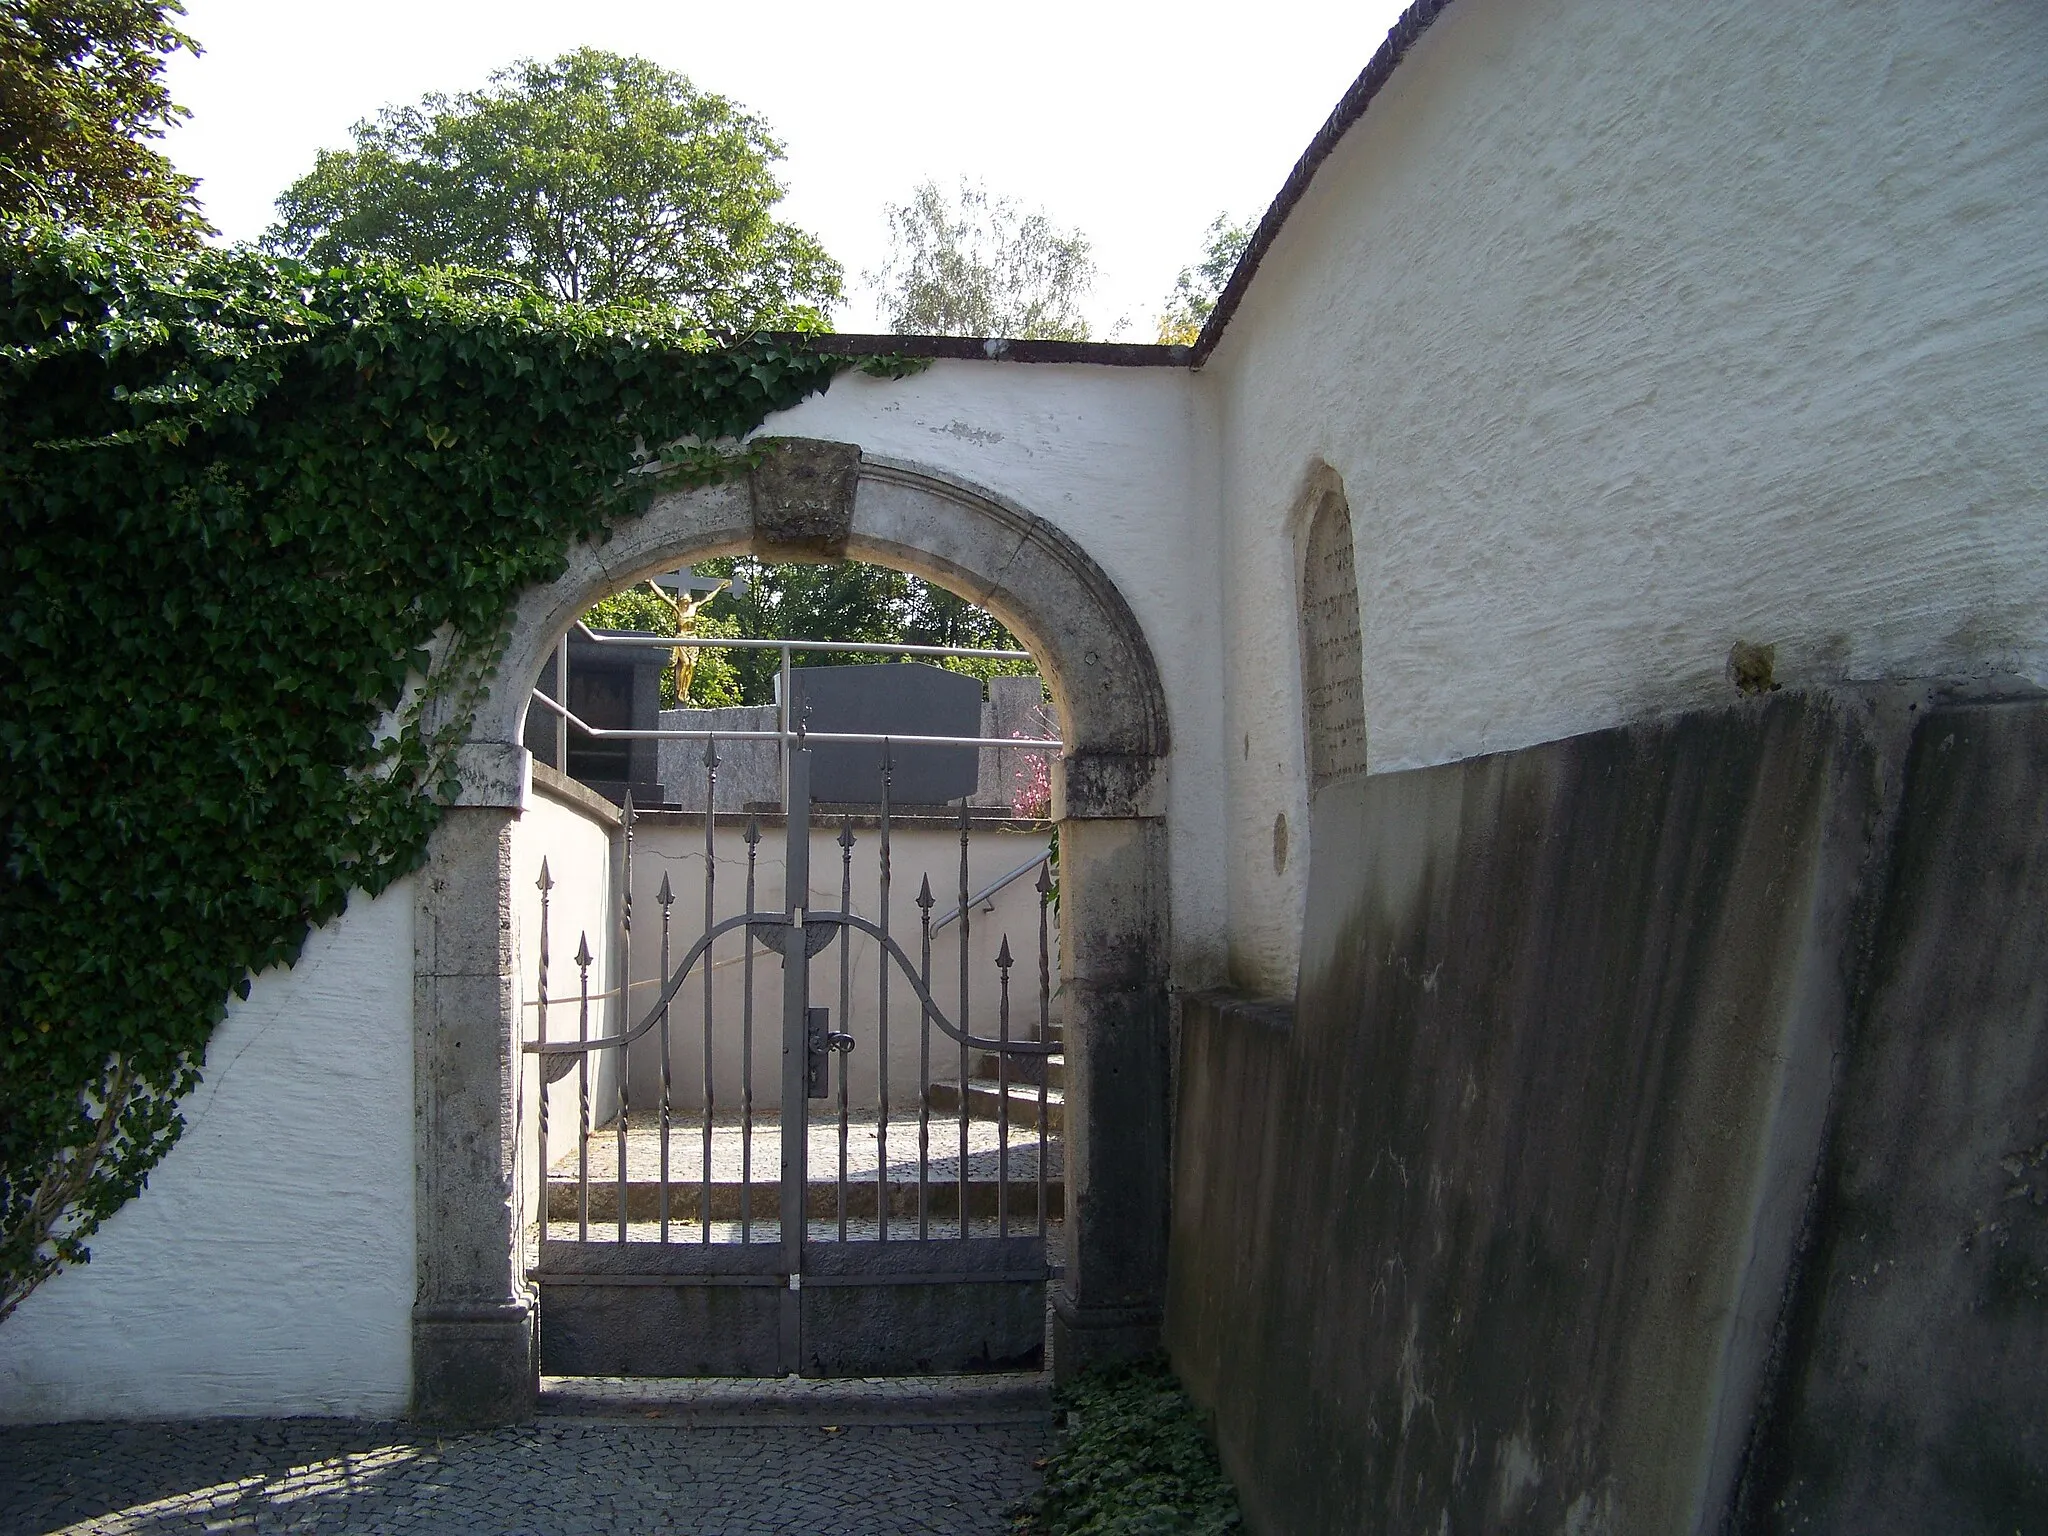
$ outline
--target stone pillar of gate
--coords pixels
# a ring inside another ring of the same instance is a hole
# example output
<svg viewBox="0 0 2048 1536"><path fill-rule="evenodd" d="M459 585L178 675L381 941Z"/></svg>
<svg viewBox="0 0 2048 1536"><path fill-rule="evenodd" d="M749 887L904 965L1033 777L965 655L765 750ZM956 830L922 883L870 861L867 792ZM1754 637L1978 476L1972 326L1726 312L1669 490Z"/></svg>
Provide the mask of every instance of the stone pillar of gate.
<svg viewBox="0 0 2048 1536"><path fill-rule="evenodd" d="M413 1414L428 1421L475 1424L512 1422L532 1416L536 1404L535 1317L522 1271L523 1249L517 1214L518 1142L513 1109L518 1068L509 832L526 795L531 762L523 748L508 744L473 744L462 748L457 765L462 792L434 834L420 879L415 931L416 1300L413 1315Z"/></svg>
<svg viewBox="0 0 2048 1536"><path fill-rule="evenodd" d="M1061 1380L1088 1366L1148 1352L1159 1345L1165 1288L1170 1190L1167 846L1162 762L1158 758L1084 753L1066 760L1054 786L1060 843L1062 997L1068 1077L1065 1099L1066 1268L1053 1296L1053 1366Z"/></svg>

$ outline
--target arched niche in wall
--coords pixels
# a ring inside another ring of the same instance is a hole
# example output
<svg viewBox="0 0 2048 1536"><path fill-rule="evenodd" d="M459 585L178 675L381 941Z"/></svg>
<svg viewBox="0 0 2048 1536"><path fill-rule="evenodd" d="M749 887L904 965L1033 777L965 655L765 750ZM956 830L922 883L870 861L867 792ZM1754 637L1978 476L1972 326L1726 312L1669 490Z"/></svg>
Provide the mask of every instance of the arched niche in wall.
<svg viewBox="0 0 2048 1536"><path fill-rule="evenodd" d="M1300 647L1308 787L1311 801L1327 784L1366 772L1367 735L1363 692L1361 618L1351 520L1341 485L1327 470L1311 491L1311 509L1303 540L1299 593Z"/></svg>

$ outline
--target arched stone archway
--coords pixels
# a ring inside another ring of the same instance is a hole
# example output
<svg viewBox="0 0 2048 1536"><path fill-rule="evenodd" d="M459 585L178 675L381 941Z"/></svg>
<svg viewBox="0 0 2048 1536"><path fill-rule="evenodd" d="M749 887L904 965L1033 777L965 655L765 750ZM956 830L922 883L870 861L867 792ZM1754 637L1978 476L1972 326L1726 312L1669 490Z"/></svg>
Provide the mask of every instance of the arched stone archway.
<svg viewBox="0 0 2048 1536"><path fill-rule="evenodd" d="M1164 809L1168 722L1158 670L1133 613L1104 572L1065 534L1002 497L913 465L864 457L851 445L777 439L747 479L660 494L644 513L573 549L561 578L526 593L515 608L504 656L461 754L462 795L435 835L420 896L415 1002L418 1288L414 1321L414 1400L421 1417L474 1421L518 1418L533 1405L533 1325L515 1213L517 1017L511 962L510 832L529 778L521 732L532 682L563 631L596 598L677 563L748 551L767 558L866 559L912 571L990 609L1026 642L1053 679L1067 748L1054 779L1054 810L1062 836L1061 956L1067 1044L1067 1269L1054 1294L1056 1367L1061 1371L1154 1346L1163 1298L1168 1220L1168 889Z"/></svg>

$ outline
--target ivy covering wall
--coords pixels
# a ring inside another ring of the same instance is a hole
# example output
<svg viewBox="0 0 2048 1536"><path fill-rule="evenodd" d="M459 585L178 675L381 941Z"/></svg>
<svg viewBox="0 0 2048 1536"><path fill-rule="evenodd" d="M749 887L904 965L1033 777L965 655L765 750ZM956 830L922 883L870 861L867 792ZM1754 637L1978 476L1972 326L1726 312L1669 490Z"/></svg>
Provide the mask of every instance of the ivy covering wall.
<svg viewBox="0 0 2048 1536"><path fill-rule="evenodd" d="M341 913L352 888L375 893L415 866L448 795L448 754L495 656L515 594L560 573L567 548L678 475L701 480L727 472L732 442L849 366L782 340L717 349L660 311L596 310L467 291L460 275L317 269L244 251L175 252L139 236L75 236L21 226L0 229L0 823L6 831L0 938L0 1319L61 1265L84 1260L96 1225L137 1191L179 1134L178 1100L195 1085L226 1000L267 967L294 960L311 928ZM450 728L422 729L423 697L453 705Z"/></svg>

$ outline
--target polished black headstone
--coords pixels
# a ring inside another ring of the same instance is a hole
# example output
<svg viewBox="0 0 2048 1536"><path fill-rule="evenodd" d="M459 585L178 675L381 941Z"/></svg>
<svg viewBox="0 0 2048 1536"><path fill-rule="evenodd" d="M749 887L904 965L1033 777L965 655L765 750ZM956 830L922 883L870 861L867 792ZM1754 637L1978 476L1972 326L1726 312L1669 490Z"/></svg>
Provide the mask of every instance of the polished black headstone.
<svg viewBox="0 0 2048 1536"><path fill-rule="evenodd" d="M794 669L792 706L800 713L808 704L807 729L812 732L858 732L893 736L980 736L983 685L975 678L915 662ZM895 742L890 745L895 770L890 794L893 805L939 805L971 795L978 785L979 751L972 747L934 747ZM811 790L814 803L876 805L881 797L881 744L812 742Z"/></svg>

